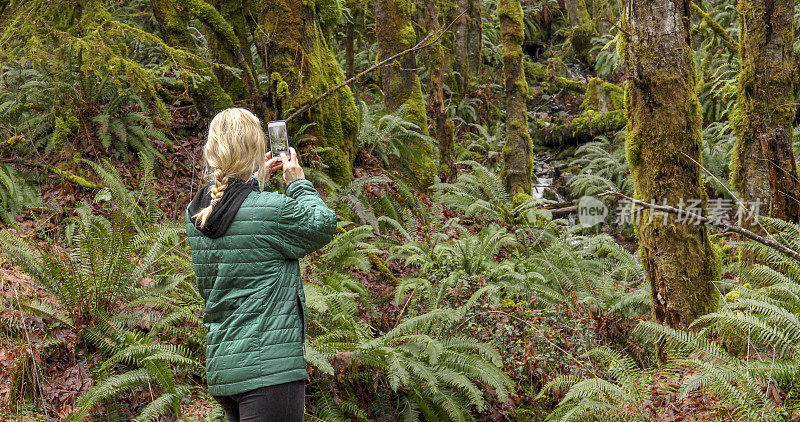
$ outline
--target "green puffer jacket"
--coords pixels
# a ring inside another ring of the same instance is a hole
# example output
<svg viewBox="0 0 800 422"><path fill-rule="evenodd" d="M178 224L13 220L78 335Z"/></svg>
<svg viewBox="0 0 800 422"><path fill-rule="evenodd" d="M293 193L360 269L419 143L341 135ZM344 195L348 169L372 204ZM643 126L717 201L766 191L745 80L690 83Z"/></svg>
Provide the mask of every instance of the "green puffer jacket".
<svg viewBox="0 0 800 422"><path fill-rule="evenodd" d="M187 207L185 218L189 243L199 291L205 302L204 323L208 329L207 340L206 371L209 393L213 395L232 395L261 387L305 379L307 375L304 354L305 321L306 309L298 258L322 247L331 240L336 228L336 213L325 205L312 183L305 179L296 179L289 183L285 194L269 191L259 192L257 186L246 197L225 234L215 239L203 235L192 223Z"/></svg>

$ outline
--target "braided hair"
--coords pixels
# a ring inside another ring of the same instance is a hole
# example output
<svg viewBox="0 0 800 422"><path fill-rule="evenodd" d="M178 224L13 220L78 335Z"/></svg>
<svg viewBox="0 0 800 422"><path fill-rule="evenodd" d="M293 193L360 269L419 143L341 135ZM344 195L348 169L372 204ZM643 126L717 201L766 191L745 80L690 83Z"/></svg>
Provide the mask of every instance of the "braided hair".
<svg viewBox="0 0 800 422"><path fill-rule="evenodd" d="M209 126L208 138L203 150L204 161L207 174L213 175L213 184L208 191L211 197L210 204L193 216L200 222L200 227L204 227L214 207L222 198L231 178L248 178L255 174L259 183L259 189L263 191L267 171L264 154L266 149L266 142L259 119L248 110L241 108L228 108L218 113L212 120Z"/></svg>

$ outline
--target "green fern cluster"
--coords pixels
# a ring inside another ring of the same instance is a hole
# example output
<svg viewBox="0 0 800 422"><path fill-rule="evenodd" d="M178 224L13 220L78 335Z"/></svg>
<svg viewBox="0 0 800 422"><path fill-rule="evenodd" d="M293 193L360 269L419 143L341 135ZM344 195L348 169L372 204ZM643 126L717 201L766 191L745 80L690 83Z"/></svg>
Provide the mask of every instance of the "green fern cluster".
<svg viewBox="0 0 800 422"><path fill-rule="evenodd" d="M116 406L119 395L145 388L156 392L154 400L144 407L134 421L147 422L159 420L162 415L172 413L179 416L181 401L191 395L198 385L188 385L177 380L192 375L200 377L204 374L204 366L200 361L192 357L188 348L183 345L174 345L156 342L152 334L129 329L115 317L98 316L95 325L84 330L82 335L107 356L95 371L95 376L101 380L76 402L76 410L68 416L67 421L85 421L99 404L105 404L105 410L109 418L118 418Z"/></svg>
<svg viewBox="0 0 800 422"><path fill-rule="evenodd" d="M319 259L306 263L314 268L312 279L305 282L308 307L311 311L306 356L309 363L321 372L329 375L315 380L313 396L315 405L314 420L326 421L345 420L351 416L363 419L369 414L391 414L399 420L475 420L472 410L485 410L484 390L479 385L491 385L500 401L506 400L514 385L503 372L500 356L492 346L459 334L459 326L478 298L463 306L453 307L450 301L443 300L451 291L449 282L426 282L418 277L400 279L395 299L398 304L410 289L417 290L416 299L410 298L404 305L404 313L395 327L384 333L375 333L373 328L354 317L359 308L370 310L375 308L376 302L351 272L341 270L346 267L366 272L380 258L376 255L382 252L366 240L374 240L374 228L368 225L351 228L337 236ZM388 387L387 391L375 393L380 398L365 409L354 391L374 382L376 376ZM349 363L347 369L338 374L331 362L346 357ZM402 224L381 215L381 221L392 221L400 230L406 230ZM440 294L432 294L436 288ZM412 288L414 282L421 283Z"/></svg>
<svg viewBox="0 0 800 422"><path fill-rule="evenodd" d="M597 75L602 78L607 78L613 75L620 67L622 62L616 48L617 42L616 36L612 34L605 34L599 37L595 37L591 39L592 46L589 53L597 53L595 59L594 68Z"/></svg>
<svg viewBox="0 0 800 422"><path fill-rule="evenodd" d="M656 377L656 371L651 369L647 370L638 367L632 359L608 348L596 348L589 351L585 356L599 362L606 370L608 376L584 379L574 376L561 376L547 383L541 390L537 398L541 398L548 394L560 391L566 391L558 406L549 414L546 420L555 422L578 421L647 421L656 418L646 404Z"/></svg>
<svg viewBox="0 0 800 422"><path fill-rule="evenodd" d="M748 241L737 244L741 249L753 253L759 262L738 272L740 280L722 280L716 284L722 292L727 292L716 310L697 319L693 324L695 331L680 331L648 321L640 322L635 332L643 341L659 345L669 363L656 374L652 370L635 367L630 359L607 349L604 354L613 356L619 370L609 372L609 376L584 380L561 378L547 385L542 394L561 389L569 389L552 415L551 420L599 420L593 414L618 416L622 419L649 420L639 410L644 409L647 398L643 380L649 383L656 375L667 379L666 385L675 385L660 394L674 394L679 401L697 392L712 395L720 404L719 414L734 420L769 421L788 420L800 407L797 397L800 390L800 368L797 363L800 340L800 320L797 315L800 305L800 264L795 260L759 243ZM795 250L800 247L800 225L774 219L762 218L762 223L776 240ZM788 392L781 402L770 392L779 388Z"/></svg>
<svg viewBox="0 0 800 422"><path fill-rule="evenodd" d="M598 136L595 141L583 145L576 150L575 154L577 158L571 161L570 165L579 167L581 171L571 179L568 184L574 197L579 197L589 195L596 195L610 190L631 195L633 191L633 181L630 175L629 167L622 144L625 134L622 130L611 140L604 136Z"/></svg>
<svg viewBox="0 0 800 422"><path fill-rule="evenodd" d="M111 220L91 213L88 205L84 204L78 211L77 227L72 240L74 246L70 252L52 247L44 247L32 240L23 239L6 230L0 232L0 239L5 255L9 259L57 298L76 320L89 320L94 312L107 310L116 306L118 301L125 301L131 298L132 289L151 271L165 249L165 241L175 230L157 228L141 234L136 233L129 219L121 212L114 212Z"/></svg>
<svg viewBox="0 0 800 422"><path fill-rule="evenodd" d="M401 158L408 162L416 162L423 158L421 154L435 149L436 141L431 137L421 133L417 125L404 119L406 107L404 104L392 113L379 114L376 105L371 106L361 99L358 105L360 118L357 139L359 143L366 151L379 159L387 166L391 166L392 162ZM420 145L428 147L420 149Z"/></svg>
<svg viewBox="0 0 800 422"><path fill-rule="evenodd" d="M130 150L145 155L151 160L156 157L163 160L163 155L152 145L155 140L172 147L172 143L155 125L148 113L149 107L144 97L119 85L120 81L109 75L98 76L91 73L81 73L75 64L67 64L62 77L56 78L26 65L7 66L0 75L0 115L10 126L0 127L0 134L16 140L13 144L24 150L30 144L46 153L59 152L68 139L87 136L85 132L90 131L99 141L100 146L118 156L127 157Z"/></svg>
<svg viewBox="0 0 800 422"><path fill-rule="evenodd" d="M13 227L18 225L15 218L18 214L24 213L25 209L41 206L41 197L39 192L30 181L33 177L28 177L12 166L8 164L0 164L0 219L8 225Z"/></svg>

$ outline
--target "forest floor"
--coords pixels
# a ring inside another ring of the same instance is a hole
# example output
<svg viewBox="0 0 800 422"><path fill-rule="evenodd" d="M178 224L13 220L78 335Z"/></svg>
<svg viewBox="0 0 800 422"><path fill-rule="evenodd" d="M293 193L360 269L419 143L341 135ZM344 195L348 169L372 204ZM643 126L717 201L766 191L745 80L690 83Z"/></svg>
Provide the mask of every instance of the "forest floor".
<svg viewBox="0 0 800 422"><path fill-rule="evenodd" d="M546 370L555 364L570 368L571 373L585 373L582 361L576 357L581 354L581 345L562 341L573 337L596 336L600 342L622 344L626 349L640 351L639 359L646 359L646 351L627 338L637 321L579 306L533 312L523 303L505 303L492 307L469 329L476 338L506 345L506 350L500 350L506 364L525 377L537 379L539 386L555 377ZM80 327L58 329L55 336L65 341L59 350L41 359L38 354L48 350L45 333L52 332L43 317L26 316L26 325L32 328L26 335L28 344L0 344L0 403L8 404L13 413L0 413L0 420L28 421L61 420L74 410L76 399L94 385L89 366L99 361L99 354L83 356L76 352L89 349L78 344ZM174 149L157 143L157 149L166 159L156 170L159 205L171 220L181 221L185 207L198 188L199 161L202 156L203 136L195 127L196 118L183 108L174 109L170 132L187 135L173 138ZM77 200L93 204L95 192L75 186L63 180L53 179L41 185L43 207L18 216L19 237L33 238L45 234L56 235L64 218L69 217ZM374 267L369 272L353 272L379 304L377 309L359 309L359 317L380 330L387 331L397 324L401 309L391 301L396 285ZM568 205L572 201L563 185L562 169L567 165L556 158L560 150L542 150L536 157L536 171L540 181L550 183L539 192ZM30 278L6 261L0 264L0 295L11 303L18 294L35 297L56 307L60 305L34 284ZM712 409L715 401L704 395L693 395L675 403L653 403L653 408L661 411L665 422L685 421L690 413L696 421L702 419L703 409ZM133 418L152 398L152 390L119 396L120 414ZM354 172L357 178L386 175L377 160L362 150L358 155ZM138 186L141 169L135 162L111 158L111 162L129 186ZM184 404L180 410L188 420L200 420L212 407L200 397L194 397L191 407ZM10 366L17 354L24 353L29 345L36 359L25 361L41 367L18 368ZM51 412L43 411L38 402L21 409L14 406L18 394L39 397ZM12 385L12 372L29 371L39 385ZM506 420L510 410L507 404L495 403L489 414L490 420ZM396 260L388 263L389 270L400 278L412 271ZM611 232L628 251L636 251L637 244L618 233ZM518 405L526 405L532 398L522 390L511 398ZM333 366L347 368L348 355L334 357ZM377 197L383 193L380 186L366 184L367 193ZM521 336L517 333L528 332L535 327L536 337ZM93 157L91 151L84 151L89 158L105 157L100 151ZM542 350L559 350L560 355L542 354ZM461 215L462 224L470 228L470 219ZM421 202L430 204L429 198L420 192ZM51 165L63 161L63 157L53 157ZM654 385L654 400L661 400L656 393L660 386ZM76 166L64 170L86 173ZM545 409L532 409L534 413L544 414ZM92 182L101 183L97 178L87 175ZM491 327L503 327L504 332L497 332ZM503 252L497 256L498 263L503 260ZM451 210L445 210L451 217L457 214ZM43 368L42 377L34 375ZM0 319L15 317L1 314Z"/></svg>
<svg viewBox="0 0 800 422"><path fill-rule="evenodd" d="M573 294L570 305L538 309L530 303L507 301L497 304L485 304L480 315L464 327L474 338L504 346L500 351L505 369L520 387L511 397L513 404L526 410L531 420L539 420L553 408L555 402L533 404L532 398L540 387L560 374L555 371L584 377L595 373L583 357L588 343L615 346L628 352L643 367L651 366L649 352L630 337L640 318L629 318L579 303ZM44 318L26 315L26 344L0 344L0 403L6 404L11 413L0 413L0 420L30 421L61 420L74 410L76 399L94 385L90 366L99 362L101 353L80 343L79 331L84 327L51 329ZM204 136L191 109L179 106L172 108L172 121L166 132L172 134L174 149L157 141L156 148L166 159L156 167L156 190L160 201L159 206L171 221L182 221L186 205L200 186L198 177ZM17 236L26 238L57 237L62 234L64 220L74 215L75 202L84 201L93 205L96 192L54 178L41 185L43 207L18 216ZM674 389L675 378L654 383L649 390L652 397L647 403L648 410L664 422L718 420L720 402L709 394L693 393L682 399L665 391ZM569 160L576 144L540 149L535 157L535 170L541 195L557 203L549 208L566 209L574 200L566 186L571 175ZM392 301L397 283L373 266L369 271L351 271L369 292L377 309L358 308L358 318L384 333L397 325L403 310ZM12 304L18 295L34 297L55 307L61 306L9 262L0 262L0 296ZM121 416L133 418L153 397L153 392L146 389L120 396L118 406ZM379 160L362 149L356 159L354 173L358 179L387 175ZM548 98L547 115L579 113L579 98L569 92ZM138 186L142 171L136 161L109 158L128 186ZM200 420L212 408L206 399L196 396L190 406L182 404L181 412L187 420ZM510 403L489 403L485 420L508 420L513 413ZM608 226L603 230L629 252L636 252L636 240ZM446 217L457 216L469 232L477 233L482 227L478 223L451 209L444 209ZM387 262L390 273L404 279L413 271L400 260ZM340 375L348 369L349 355L345 352L335 356L331 363ZM62 169L86 176L91 182L102 182L77 163ZM379 184L365 183L365 196L380 197L386 188ZM31 349L34 359L26 360L28 367L12 367L15 357ZM20 396L37 397L46 404L46 412L36 403L18 407ZM56 352L49 352L46 332L63 341ZM109 157L103 151L83 150L84 158L95 160ZM0 320L14 318L23 313L0 310ZM35 379L36 385L12 385L12 379ZM423 193L419 193L420 201L430 208L431 199ZM71 161L55 156L45 163L52 164ZM508 256L502 248L495 258L500 263ZM574 209L559 216L575 221ZM457 300L460 291L469 296L466 286L455 287ZM12 377L21 371L29 373L31 377ZM377 257L386 260L388 254L383 250ZM685 379L693 375L687 371L679 377ZM473 289L482 287L480 278Z"/></svg>

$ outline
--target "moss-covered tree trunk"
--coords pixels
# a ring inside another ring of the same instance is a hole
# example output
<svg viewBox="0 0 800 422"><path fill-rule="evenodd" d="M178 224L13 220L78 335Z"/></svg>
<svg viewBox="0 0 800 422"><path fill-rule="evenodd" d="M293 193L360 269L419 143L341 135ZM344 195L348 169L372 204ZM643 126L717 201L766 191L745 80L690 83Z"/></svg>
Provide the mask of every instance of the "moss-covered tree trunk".
<svg viewBox="0 0 800 422"><path fill-rule="evenodd" d="M426 66L429 72L430 83L428 91L432 111L435 119L434 130L434 137L438 140L440 164L440 170L449 176L454 173L453 145L454 125L452 119L447 118L445 106L444 87L444 48L440 39L428 48L426 52ZM437 34L441 30L440 13L438 2L430 1L425 4L425 9L419 11L428 34Z"/></svg>
<svg viewBox="0 0 800 422"><path fill-rule="evenodd" d="M216 75L208 63L199 58L200 52L188 30L187 20L182 10L178 6L177 0L151 0L153 11L160 28L164 42L170 46L182 49L193 54L196 58L191 61L191 78L184 78L190 95L198 109L200 115L207 118L212 116L217 112L233 105L229 94L222 87Z"/></svg>
<svg viewBox="0 0 800 422"><path fill-rule="evenodd" d="M527 120L527 108L526 99L528 91L528 87L524 72L522 46L524 40L523 17L522 7L519 0L499 0L497 10L500 21L500 27L502 40L504 85L506 93L505 110L506 121L505 134L505 144L502 151L503 161L501 176L510 194L520 199L519 194L531 194L533 169L532 154L532 140L528 131Z"/></svg>
<svg viewBox="0 0 800 422"><path fill-rule="evenodd" d="M358 29L359 23L364 19L365 0L343 0L343 6L349 10L349 21L345 23L345 37L344 41L345 55L345 75L348 80L355 75L355 53L356 43L360 33Z"/></svg>
<svg viewBox="0 0 800 422"><path fill-rule="evenodd" d="M453 56L453 70L458 73L457 83L459 91L464 92L472 78L480 72L482 35L481 30L481 20L482 0L458 0L451 13L454 15L452 52Z"/></svg>
<svg viewBox="0 0 800 422"><path fill-rule="evenodd" d="M332 0L311 2L303 0L271 0L255 4L253 14L257 17L264 37L260 38L267 45L260 45L258 49L266 52L264 56L270 76L270 96L271 106L281 118L287 117L291 110L307 104L325 92L344 81L344 73L324 35L327 31L324 25L332 25L339 21L341 11L338 2ZM322 160L327 167L326 172L338 183L348 183L352 175L352 163L356 153L357 111L351 89L346 86L316 105L290 123L290 130L299 129L305 122L314 124L307 132L315 138L314 146L330 148L321 152Z"/></svg>
<svg viewBox="0 0 800 422"><path fill-rule="evenodd" d="M241 100L248 99L251 95L241 74L237 74L230 69L238 69L241 65L238 61L236 52L232 50L230 45L213 30L206 30L206 35L212 60L229 68L217 67L213 70L221 83L234 100ZM209 3L218 10L220 14L230 25L239 41L239 48L249 53L249 43L246 19L247 2L227 0L214 0ZM241 54L251 71L255 70L250 54Z"/></svg>
<svg viewBox="0 0 800 422"><path fill-rule="evenodd" d="M345 43L345 58L346 62L345 69L345 76L348 80L353 77L355 73L354 59L355 53L355 22L348 22L347 24L344 45Z"/></svg>
<svg viewBox="0 0 800 422"><path fill-rule="evenodd" d="M571 47L578 58L587 64L590 62L589 53L592 46L591 43L592 38L598 36L597 28L595 24L592 20L587 5L586 0L565 0L564 2L572 29L569 38Z"/></svg>
<svg viewBox="0 0 800 422"><path fill-rule="evenodd" d="M215 55L223 54L235 61L237 67L240 71L240 79L247 91L256 113L264 120L268 119L272 114L267 107L253 69L250 51L250 46L243 28L235 29L235 24L240 22L241 13L232 17L234 24L228 21L218 9L204 0L177 0L177 5L194 15L207 29L210 37L217 41L212 42L212 47L219 50ZM232 7L236 10L228 1L221 6L228 9ZM242 1L241 5L249 5L248 1Z"/></svg>
<svg viewBox="0 0 800 422"><path fill-rule="evenodd" d="M740 0L738 6L741 35L740 49L741 65L737 105L731 119L738 136L732 158L732 184L741 195L744 201L761 203L760 210L765 211L772 217L795 221L800 217L800 185L797 178L797 171L792 150L792 123L794 119L797 99L797 79L798 75L796 55L793 49L794 31L794 2L789 0Z"/></svg>
<svg viewBox="0 0 800 422"><path fill-rule="evenodd" d="M477 77L480 73L482 62L482 16L483 0L470 0L470 5L468 13L470 17L468 26L467 49L468 68L471 76Z"/></svg>
<svg viewBox="0 0 800 422"><path fill-rule="evenodd" d="M416 58L413 53L403 55L380 69L381 85L384 92L384 100L387 111L394 111L403 105L405 109L404 118L417 125L423 134L428 135L428 123L417 66ZM378 61L412 47L417 43L416 33L411 20L413 3L409 0L374 0L375 25L378 48ZM414 184L418 187L429 187L434 181L436 170L431 146L418 141L411 147L415 152L413 157L404 157L400 163L402 167L412 174Z"/></svg>
<svg viewBox="0 0 800 422"><path fill-rule="evenodd" d="M700 162L701 134L701 116L696 90L696 73L690 44L690 0L626 0L625 20L628 34L626 55L630 75L626 84L627 158L631 166L636 198L679 207L694 199L701 199L703 209L706 202L700 168L693 160ZM713 248L704 225L678 223L672 215L665 220L662 215L652 215L644 209L637 226L641 262L651 287L652 309L655 320L674 328L687 329L694 320L712 309L716 296L711 281L718 277L718 269Z"/></svg>

